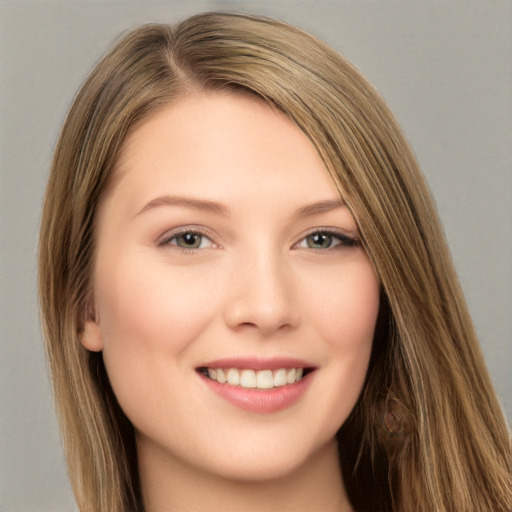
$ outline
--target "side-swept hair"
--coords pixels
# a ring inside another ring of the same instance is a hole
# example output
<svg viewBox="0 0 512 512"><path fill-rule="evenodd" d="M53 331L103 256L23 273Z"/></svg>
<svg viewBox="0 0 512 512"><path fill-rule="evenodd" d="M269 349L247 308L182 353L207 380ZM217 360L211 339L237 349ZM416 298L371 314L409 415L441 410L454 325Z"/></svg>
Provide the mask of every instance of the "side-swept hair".
<svg viewBox="0 0 512 512"><path fill-rule="evenodd" d="M79 342L90 294L95 252L95 221L99 203L113 183L113 168L128 131L144 118L192 90L243 89L259 96L291 117L313 143L357 223L364 247L380 280L382 301L366 385L354 410L338 434L341 464L349 496L356 510L414 512L506 512L512 510L510 436L490 381L433 204L416 162L396 122L377 92L346 59L311 35L284 23L261 17L223 13L197 15L174 26L145 25L125 35L97 65L77 95L69 113L56 148L42 215L39 261L41 315L70 478L81 512L130 512L143 510L138 480L133 427L121 411L109 384L101 354L87 352Z"/></svg>

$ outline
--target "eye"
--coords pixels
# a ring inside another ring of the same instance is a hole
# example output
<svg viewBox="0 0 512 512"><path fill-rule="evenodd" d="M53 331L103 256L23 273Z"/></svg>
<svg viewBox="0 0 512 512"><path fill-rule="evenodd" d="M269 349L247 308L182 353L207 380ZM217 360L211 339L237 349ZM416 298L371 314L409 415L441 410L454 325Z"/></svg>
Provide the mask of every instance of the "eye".
<svg viewBox="0 0 512 512"><path fill-rule="evenodd" d="M200 231L188 229L177 233L172 233L164 237L158 244L159 246L163 246L167 245L176 246L181 249L188 250L198 250L212 247L215 245L208 236Z"/></svg>
<svg viewBox="0 0 512 512"><path fill-rule="evenodd" d="M321 250L325 250L334 249L340 246L343 247L354 247L359 243L357 238L351 237L342 233L323 230L310 233L299 242L296 247L303 248Z"/></svg>

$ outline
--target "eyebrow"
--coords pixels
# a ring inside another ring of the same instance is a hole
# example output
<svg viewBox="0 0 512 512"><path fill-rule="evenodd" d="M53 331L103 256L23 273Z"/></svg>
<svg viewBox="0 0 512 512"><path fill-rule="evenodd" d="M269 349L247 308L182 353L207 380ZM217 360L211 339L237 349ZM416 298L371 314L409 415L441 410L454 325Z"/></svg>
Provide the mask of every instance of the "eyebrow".
<svg viewBox="0 0 512 512"><path fill-rule="evenodd" d="M214 213L225 216L231 216L230 208L218 202L203 199L178 196L164 195L156 198L148 202L136 215L136 216L159 207L168 206L174 206L190 208L207 212ZM304 217L313 216L346 206L341 199L335 199L333 200L325 200L316 202L299 208L294 215L297 217Z"/></svg>
<svg viewBox="0 0 512 512"><path fill-rule="evenodd" d="M326 200L313 203L300 208L297 210L296 215L298 217L305 217L312 216L324 213L335 209L344 207L345 203L340 199L336 199L332 200Z"/></svg>
<svg viewBox="0 0 512 512"><path fill-rule="evenodd" d="M164 206L175 206L195 209L226 216L230 216L230 210L224 205L220 203L203 199L178 196L164 195L165 196L160 196L148 202L136 215L136 216L156 208Z"/></svg>

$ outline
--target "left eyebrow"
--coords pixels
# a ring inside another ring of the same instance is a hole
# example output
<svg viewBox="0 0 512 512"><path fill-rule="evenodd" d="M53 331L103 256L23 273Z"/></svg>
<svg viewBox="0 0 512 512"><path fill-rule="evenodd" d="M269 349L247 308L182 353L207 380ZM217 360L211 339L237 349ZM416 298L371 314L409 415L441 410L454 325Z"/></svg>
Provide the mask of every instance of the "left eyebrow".
<svg viewBox="0 0 512 512"><path fill-rule="evenodd" d="M301 207L296 212L296 217L305 217L312 216L327 212L336 209L340 208L345 207L345 203L340 199L333 200L326 200L317 202Z"/></svg>

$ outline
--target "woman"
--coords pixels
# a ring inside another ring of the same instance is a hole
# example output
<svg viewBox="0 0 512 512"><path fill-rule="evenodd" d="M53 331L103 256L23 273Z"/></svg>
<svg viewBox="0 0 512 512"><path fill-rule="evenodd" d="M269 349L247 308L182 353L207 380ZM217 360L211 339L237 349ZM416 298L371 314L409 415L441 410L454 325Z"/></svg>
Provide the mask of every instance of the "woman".
<svg viewBox="0 0 512 512"><path fill-rule="evenodd" d="M80 511L258 509L386 511L505 511L511 508L510 437L489 379L428 191L400 129L377 93L347 61L310 35L275 20L223 13L198 15L172 27L156 25L142 27L125 36L96 67L75 99L57 147L43 211L40 250L40 293L44 329L71 480Z"/></svg>

